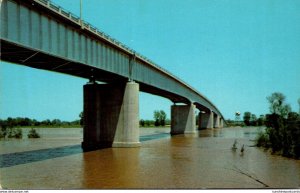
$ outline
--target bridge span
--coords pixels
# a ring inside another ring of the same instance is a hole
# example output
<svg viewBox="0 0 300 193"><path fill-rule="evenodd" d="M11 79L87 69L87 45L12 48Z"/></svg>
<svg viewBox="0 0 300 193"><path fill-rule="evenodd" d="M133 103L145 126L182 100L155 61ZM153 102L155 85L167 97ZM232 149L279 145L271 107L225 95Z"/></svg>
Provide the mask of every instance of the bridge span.
<svg viewBox="0 0 300 193"><path fill-rule="evenodd" d="M200 93L189 85L158 65L99 30L95 27L60 7L47 0L2 0L1 5L1 60L27 66L71 75L91 80L84 87L84 139L82 145L84 149L95 149L103 147L130 147L139 146L139 116L138 107L139 103L138 94L141 91L170 99L174 104L171 108L171 134L192 133L196 132L195 108L199 109L199 128L215 128L222 127L224 123L224 118L216 106Z"/></svg>

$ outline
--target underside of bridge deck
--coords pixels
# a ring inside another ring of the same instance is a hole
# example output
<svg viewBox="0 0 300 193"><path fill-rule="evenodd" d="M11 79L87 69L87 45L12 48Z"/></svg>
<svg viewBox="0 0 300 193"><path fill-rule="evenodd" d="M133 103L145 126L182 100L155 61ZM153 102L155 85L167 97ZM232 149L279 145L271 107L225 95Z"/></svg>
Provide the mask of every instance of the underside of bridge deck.
<svg viewBox="0 0 300 193"><path fill-rule="evenodd" d="M66 59L58 57L53 56L47 53L47 54L39 50L33 50L10 42L5 40L1 39L1 60L5 61L38 69L40 69L62 73L78 77L89 79L93 76L96 81L107 83L123 83L128 81L129 78L118 75L114 73L102 70L98 68ZM190 103L188 99L173 93L155 87L144 83L138 82L140 85L140 91L164 97L169 99L174 103ZM200 108L205 108L204 106Z"/></svg>

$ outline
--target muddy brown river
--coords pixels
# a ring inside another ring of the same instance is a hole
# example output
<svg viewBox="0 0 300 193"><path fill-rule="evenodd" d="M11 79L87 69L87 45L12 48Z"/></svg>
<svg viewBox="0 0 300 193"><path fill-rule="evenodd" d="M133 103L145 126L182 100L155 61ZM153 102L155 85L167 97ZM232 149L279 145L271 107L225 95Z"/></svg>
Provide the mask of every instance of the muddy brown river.
<svg viewBox="0 0 300 193"><path fill-rule="evenodd" d="M263 149L253 147L253 140L260 128L249 127L245 128L230 128L202 130L195 134L178 135L170 137L170 128L141 128L141 136L142 148L111 148L83 153L80 146L82 139L82 128L61 128L37 129L43 138L37 139L26 139L27 129L23 129L23 140L11 139L0 140L0 181L2 188L7 189L112 189L119 188L123 189L130 188L146 189L187 188L300 188L300 161L271 154ZM231 148L236 138L238 150L234 151ZM246 150L242 154L240 149L244 143Z"/></svg>

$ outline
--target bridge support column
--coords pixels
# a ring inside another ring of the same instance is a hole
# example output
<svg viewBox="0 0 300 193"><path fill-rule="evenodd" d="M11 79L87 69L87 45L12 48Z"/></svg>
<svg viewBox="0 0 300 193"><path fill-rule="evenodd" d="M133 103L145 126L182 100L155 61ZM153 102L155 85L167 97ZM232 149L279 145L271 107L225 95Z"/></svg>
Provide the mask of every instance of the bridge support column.
<svg viewBox="0 0 300 193"><path fill-rule="evenodd" d="M85 150L93 150L101 148L114 147L133 147L140 146L139 137L138 99L139 85L136 83L130 82L126 84L90 84L84 85L84 133L82 147Z"/></svg>
<svg viewBox="0 0 300 193"><path fill-rule="evenodd" d="M116 132L113 144L113 147L137 147L141 146L139 139L139 84L132 82L127 82L123 98L123 104L119 118L119 123Z"/></svg>
<svg viewBox="0 0 300 193"><path fill-rule="evenodd" d="M202 114L206 113L204 111L200 111L198 114L198 120L195 121L198 121L198 130L204 129L202 122L203 122L203 117L201 116L205 116Z"/></svg>
<svg viewBox="0 0 300 193"><path fill-rule="evenodd" d="M223 123L223 119L221 117L220 120L220 128L223 128L224 127Z"/></svg>
<svg viewBox="0 0 300 193"><path fill-rule="evenodd" d="M181 134L188 133L194 133L196 132L195 113L195 105L191 104L192 105L172 105L171 108L171 135Z"/></svg>
<svg viewBox="0 0 300 193"><path fill-rule="evenodd" d="M204 129L213 128L214 120L214 116L212 111L211 111L209 112L208 112L201 114L200 118L201 128L202 129Z"/></svg>
<svg viewBox="0 0 300 193"><path fill-rule="evenodd" d="M219 128L220 126L220 118L216 113L214 116L214 128Z"/></svg>

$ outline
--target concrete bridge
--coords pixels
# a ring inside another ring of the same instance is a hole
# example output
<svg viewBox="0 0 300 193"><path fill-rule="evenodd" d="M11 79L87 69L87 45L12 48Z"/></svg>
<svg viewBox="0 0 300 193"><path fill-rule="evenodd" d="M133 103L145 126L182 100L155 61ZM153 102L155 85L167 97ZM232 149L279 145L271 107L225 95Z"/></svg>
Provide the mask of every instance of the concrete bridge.
<svg viewBox="0 0 300 193"><path fill-rule="evenodd" d="M196 131L195 108L200 110L198 124L200 128L218 128L223 126L224 118L221 113L207 98L180 79L141 55L72 14L46 0L2 0L1 7L1 60L27 66L71 75L86 78L90 80L84 87L84 139L82 145L85 150L107 147L132 147L139 146L139 104L138 93L141 91L170 99L174 104L171 108L171 134L193 133Z"/></svg>

